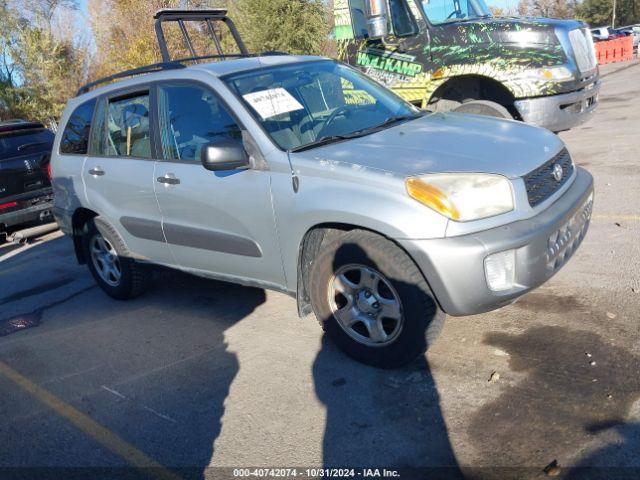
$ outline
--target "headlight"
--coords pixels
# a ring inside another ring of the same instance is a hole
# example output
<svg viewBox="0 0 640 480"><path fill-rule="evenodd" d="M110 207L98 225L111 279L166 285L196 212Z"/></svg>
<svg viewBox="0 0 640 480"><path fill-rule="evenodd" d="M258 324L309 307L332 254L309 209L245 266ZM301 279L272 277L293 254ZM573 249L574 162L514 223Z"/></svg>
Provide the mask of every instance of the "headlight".
<svg viewBox="0 0 640 480"><path fill-rule="evenodd" d="M409 195L416 200L449 218L456 221L466 221L482 219L511 211L514 207L513 194L509 180L501 175L491 174L463 173L450 174L430 174L406 179L406 188Z"/></svg>
<svg viewBox="0 0 640 480"><path fill-rule="evenodd" d="M525 71L522 75L522 78L545 81L554 81L561 82L575 79L573 73L565 65L559 65L557 66L553 66L534 69Z"/></svg>

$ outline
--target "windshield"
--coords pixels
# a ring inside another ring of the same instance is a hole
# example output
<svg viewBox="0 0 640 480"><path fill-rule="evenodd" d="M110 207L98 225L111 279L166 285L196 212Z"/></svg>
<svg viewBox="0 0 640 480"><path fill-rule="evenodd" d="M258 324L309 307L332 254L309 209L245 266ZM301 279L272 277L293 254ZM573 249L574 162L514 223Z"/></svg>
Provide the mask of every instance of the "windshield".
<svg viewBox="0 0 640 480"><path fill-rule="evenodd" d="M455 22L463 20L470 20L480 18L486 18L491 16L490 10L486 5L483 0L416 0L421 6L430 23L436 25L451 22Z"/></svg>
<svg viewBox="0 0 640 480"><path fill-rule="evenodd" d="M225 78L227 84L248 106L256 119L276 143L284 150L298 150L322 141L337 140L341 137L365 134L375 128L390 125L397 120L419 115L418 109L355 70L334 61L325 60L266 68L229 76Z"/></svg>

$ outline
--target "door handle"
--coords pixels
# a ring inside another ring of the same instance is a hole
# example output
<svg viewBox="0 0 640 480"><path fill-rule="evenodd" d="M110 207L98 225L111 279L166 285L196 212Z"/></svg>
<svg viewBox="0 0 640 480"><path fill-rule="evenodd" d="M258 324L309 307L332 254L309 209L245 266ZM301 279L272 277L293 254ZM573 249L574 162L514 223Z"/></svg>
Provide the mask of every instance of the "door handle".
<svg viewBox="0 0 640 480"><path fill-rule="evenodd" d="M159 177L158 176L157 181L166 185L175 185L180 184L180 179L176 178L174 173L166 173L163 177Z"/></svg>
<svg viewBox="0 0 640 480"><path fill-rule="evenodd" d="M100 167L98 166L89 170L89 174L93 175L94 176L101 176L105 175L105 171Z"/></svg>

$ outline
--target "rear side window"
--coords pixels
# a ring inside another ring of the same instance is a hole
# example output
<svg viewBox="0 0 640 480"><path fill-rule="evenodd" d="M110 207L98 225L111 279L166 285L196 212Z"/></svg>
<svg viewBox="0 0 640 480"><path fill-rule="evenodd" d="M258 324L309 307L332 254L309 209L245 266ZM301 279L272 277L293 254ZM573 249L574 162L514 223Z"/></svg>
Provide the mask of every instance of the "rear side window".
<svg viewBox="0 0 640 480"><path fill-rule="evenodd" d="M60 153L67 154L86 154L88 150L89 137L90 133L91 123L96 103L96 99L92 99L76 108L70 117L66 125L61 139L60 148Z"/></svg>
<svg viewBox="0 0 640 480"><path fill-rule="evenodd" d="M34 130L16 131L0 134L0 160L30 153L43 151L51 149L53 142L54 135L50 130L43 129Z"/></svg>
<svg viewBox="0 0 640 480"><path fill-rule="evenodd" d="M130 96L126 98L113 99L108 102L106 125L107 129L105 153L110 156L123 156L143 158L151 158L149 99L149 94L145 93L140 95Z"/></svg>

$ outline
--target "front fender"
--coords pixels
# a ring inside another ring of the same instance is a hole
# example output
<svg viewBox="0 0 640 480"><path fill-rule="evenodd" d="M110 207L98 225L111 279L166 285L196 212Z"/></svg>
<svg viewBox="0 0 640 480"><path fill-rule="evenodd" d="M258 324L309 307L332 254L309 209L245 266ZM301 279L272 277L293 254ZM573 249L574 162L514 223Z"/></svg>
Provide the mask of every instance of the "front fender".
<svg viewBox="0 0 640 480"><path fill-rule="evenodd" d="M412 199L406 193L404 179L393 174L355 165L338 162L305 161L293 167L299 180L299 190L294 192L291 183L291 174L273 172L272 181L274 211L283 260L283 264L288 290L294 292L297 288L298 265L300 248L307 232L320 225L340 225L361 228L376 232L391 239L442 238L446 233L447 219Z"/></svg>

